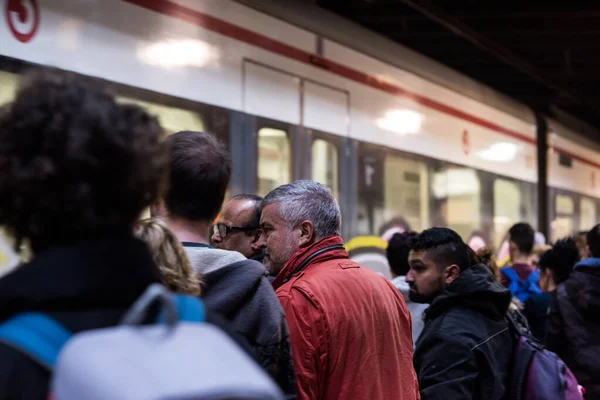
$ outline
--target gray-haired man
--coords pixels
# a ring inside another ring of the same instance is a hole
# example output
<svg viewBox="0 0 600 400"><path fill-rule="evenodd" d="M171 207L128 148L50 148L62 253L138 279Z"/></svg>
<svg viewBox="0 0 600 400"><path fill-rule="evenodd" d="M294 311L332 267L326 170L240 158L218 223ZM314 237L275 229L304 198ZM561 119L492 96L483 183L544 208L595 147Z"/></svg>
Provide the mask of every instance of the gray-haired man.
<svg viewBox="0 0 600 400"><path fill-rule="evenodd" d="M387 399L418 399L418 385L412 359L411 321L404 299L388 280L349 259L340 235L341 215L337 201L326 187L313 181L297 181L279 187L268 194L262 202L261 226L262 232L260 243L265 249L264 263L276 277L272 283L285 312L289 327L299 399L331 399L368 398L372 400Z"/></svg>

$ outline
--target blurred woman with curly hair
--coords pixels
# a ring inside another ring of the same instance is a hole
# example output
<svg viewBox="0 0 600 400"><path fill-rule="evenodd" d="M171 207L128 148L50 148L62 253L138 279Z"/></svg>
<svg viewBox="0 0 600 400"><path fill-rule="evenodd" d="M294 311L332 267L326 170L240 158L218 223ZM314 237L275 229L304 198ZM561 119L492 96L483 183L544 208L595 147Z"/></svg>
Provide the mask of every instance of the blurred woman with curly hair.
<svg viewBox="0 0 600 400"><path fill-rule="evenodd" d="M200 278L192 268L186 253L183 247L177 238L169 229L165 223L159 219L153 218L138 221L134 231L136 236L147 243L153 256L154 261L159 268L162 274L163 283L166 287L175 292L195 296L200 296Z"/></svg>

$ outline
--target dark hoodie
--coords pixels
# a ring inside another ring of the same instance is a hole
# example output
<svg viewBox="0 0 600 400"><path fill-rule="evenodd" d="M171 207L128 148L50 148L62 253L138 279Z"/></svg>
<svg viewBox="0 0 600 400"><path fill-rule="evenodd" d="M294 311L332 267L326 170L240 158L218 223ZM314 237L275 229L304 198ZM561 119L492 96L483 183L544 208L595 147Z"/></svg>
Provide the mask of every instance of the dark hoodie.
<svg viewBox="0 0 600 400"><path fill-rule="evenodd" d="M600 399L600 348L600 258L588 258L577 264L569 278L557 287L556 294L551 301L547 324L546 344L549 349L558 354L574 373L578 381L586 390L586 399Z"/></svg>
<svg viewBox="0 0 600 400"><path fill-rule="evenodd" d="M468 268L434 300L425 315L425 326L416 344L414 363L423 400L438 399L478 399L495 400L503 398L505 391L505 382L509 372L509 365L513 348L513 342L505 317L511 298L510 292L492 278L488 268L483 263Z"/></svg>
<svg viewBox="0 0 600 400"><path fill-rule="evenodd" d="M217 312L230 321L234 329L245 337L253 348L260 363L277 383L288 398L296 398L296 386L290 346L289 335L284 313L272 287L266 277L267 273L263 265L256 261L246 259L241 253L216 249L206 246L195 246L184 242L184 247L194 269L202 275L202 298L207 307Z"/></svg>

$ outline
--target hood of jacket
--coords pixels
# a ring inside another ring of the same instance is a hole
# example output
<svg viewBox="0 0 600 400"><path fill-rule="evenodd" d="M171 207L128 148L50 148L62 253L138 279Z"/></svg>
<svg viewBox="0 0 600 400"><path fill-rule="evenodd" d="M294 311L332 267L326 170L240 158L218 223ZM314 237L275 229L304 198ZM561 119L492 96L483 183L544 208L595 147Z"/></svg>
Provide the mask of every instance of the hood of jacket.
<svg viewBox="0 0 600 400"><path fill-rule="evenodd" d="M468 268L461 273L458 278L444 289L443 292L434 299L426 313L426 319L431 319L436 317L451 307L461 307L468 308L481 313L490 318L495 319L500 319L504 317L511 301L512 296L509 290L493 279L489 269L484 264L478 264Z"/></svg>
<svg viewBox="0 0 600 400"><path fill-rule="evenodd" d="M239 252L216 249L208 247L192 247L184 246L194 270L202 274L202 296L203 300L209 308L220 313L224 316L230 318L250 300L268 274L265 268L260 262L247 259Z"/></svg>
<svg viewBox="0 0 600 400"><path fill-rule="evenodd" d="M160 274L145 243L131 236L125 235L114 235L105 237L79 241L71 245L56 246L35 256L31 262L21 265L0 279L0 321L18 313L28 311L55 313L84 313L75 320L69 319L73 330L86 329L96 324L103 325L101 321L84 321L91 313L103 310L127 310L149 286L162 280Z"/></svg>
<svg viewBox="0 0 600 400"><path fill-rule="evenodd" d="M577 263L571 275L565 284L569 298L576 308L580 311L583 316L587 316L595 318L600 314L600 258L587 258Z"/></svg>

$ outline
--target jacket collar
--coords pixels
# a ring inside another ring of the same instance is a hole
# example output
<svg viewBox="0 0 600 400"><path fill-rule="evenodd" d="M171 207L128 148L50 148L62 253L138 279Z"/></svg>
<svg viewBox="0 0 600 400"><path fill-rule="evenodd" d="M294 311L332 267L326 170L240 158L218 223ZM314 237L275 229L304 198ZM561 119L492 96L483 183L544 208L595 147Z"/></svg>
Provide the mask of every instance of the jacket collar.
<svg viewBox="0 0 600 400"><path fill-rule="evenodd" d="M290 274L292 274L297 267L313 254L333 246L342 246L345 244L340 236L329 236L318 241L307 247L299 249L287 262L272 282L274 288L277 289L285 283ZM305 268L322 261L333 259L348 258L348 254L346 250L342 248L336 248L318 255L310 260L304 267Z"/></svg>
<svg viewBox="0 0 600 400"><path fill-rule="evenodd" d="M582 260L575 265L575 268L582 268L580 267L589 268L599 268L600 266L600 258L589 257Z"/></svg>
<svg viewBox="0 0 600 400"><path fill-rule="evenodd" d="M494 279L489 269L484 264L477 264L464 270L455 281L448 285L432 302L426 314L426 319L431 319L435 318L449 309L455 307L462 307L477 311L489 317L497 319L501 318L505 315L511 301L512 296L509 290L504 287Z"/></svg>
<svg viewBox="0 0 600 400"><path fill-rule="evenodd" d="M39 311L43 312L60 311L110 309L120 309L129 307L144 291L150 284L161 282L161 276L145 243L129 235L124 234L79 241L77 244L53 247L39 254L30 262L18 267L0 279L0 321L20 312L31 311Z"/></svg>

